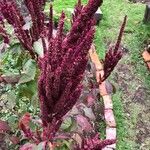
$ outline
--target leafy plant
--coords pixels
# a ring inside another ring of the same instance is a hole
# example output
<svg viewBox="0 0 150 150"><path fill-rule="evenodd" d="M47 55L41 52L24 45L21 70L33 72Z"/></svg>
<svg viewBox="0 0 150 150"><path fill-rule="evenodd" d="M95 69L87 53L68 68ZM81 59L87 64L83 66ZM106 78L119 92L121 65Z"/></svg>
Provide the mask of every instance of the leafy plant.
<svg viewBox="0 0 150 150"><path fill-rule="evenodd" d="M15 1L3 0L0 3L0 9L7 22L13 26L17 38L22 45L29 53L32 59L27 60L21 70L17 86L28 86L36 77L36 63L37 61L40 72L38 83L38 92L41 116L41 120L31 117L30 113L25 113L19 122L19 127L22 131L24 136L28 141L34 144L27 143L19 149L21 150L38 148L41 149L47 149L67 147L72 147L75 149L88 150L89 148L95 150L101 149L107 145L115 143L115 139L110 139L102 141L97 133L96 128L93 126L95 117L92 107L96 108L95 102L92 98L93 94L97 90L93 89L93 85L90 94L87 98L88 102L82 101L78 102L79 97L83 95L85 91L82 93L83 86L82 82L88 61L88 52L93 41L95 29L94 28L95 22L93 18L95 12L102 3L102 0L90 0L86 6L82 6L80 0L78 2L75 8L75 12L72 19L72 26L70 30L66 35L63 31L64 29L65 14L62 12L58 25L56 34L53 33L53 12L52 5L50 5L50 15L48 23L45 23L45 19L43 11L44 9L45 1L35 0L26 0L24 1L30 15L27 22L21 14ZM104 63L104 70L109 74L105 76L105 80L113 69L121 57L121 53L118 50L126 20L126 17L115 48L116 52L109 51L105 60L111 62L109 55L112 54L111 58L115 59L115 64L109 63L111 64ZM6 81L2 75L1 80ZM32 94L36 96L37 92ZM26 93L29 93L28 89ZM64 131L70 131L67 133ZM85 86L84 88L89 88Z"/></svg>

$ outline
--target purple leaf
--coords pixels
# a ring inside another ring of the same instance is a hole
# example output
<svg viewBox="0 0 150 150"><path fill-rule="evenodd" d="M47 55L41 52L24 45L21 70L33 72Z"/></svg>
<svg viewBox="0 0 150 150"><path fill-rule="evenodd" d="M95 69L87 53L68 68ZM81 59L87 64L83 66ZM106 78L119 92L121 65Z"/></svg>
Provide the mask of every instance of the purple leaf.
<svg viewBox="0 0 150 150"><path fill-rule="evenodd" d="M55 140L62 139L60 140L65 139L70 139L71 138L71 134L69 133L57 133L55 137L54 138Z"/></svg>
<svg viewBox="0 0 150 150"><path fill-rule="evenodd" d="M81 115L77 115L76 118L76 120L78 124L81 128L81 130L83 130L89 132L93 130L92 126L89 122L87 118Z"/></svg>
<svg viewBox="0 0 150 150"><path fill-rule="evenodd" d="M37 147L36 146L35 144L27 143L25 145L21 146L19 150L32 150Z"/></svg>
<svg viewBox="0 0 150 150"><path fill-rule="evenodd" d="M90 120L94 121L96 119L94 114L92 108L84 107L86 108L83 108L85 116L89 118Z"/></svg>
<svg viewBox="0 0 150 150"><path fill-rule="evenodd" d="M20 141L19 137L14 136L10 136L12 137L9 137L10 141L14 144L16 145L16 144L20 143Z"/></svg>
<svg viewBox="0 0 150 150"><path fill-rule="evenodd" d="M90 107L94 105L95 101L94 97L92 95L88 95L87 100L87 106Z"/></svg>
<svg viewBox="0 0 150 150"><path fill-rule="evenodd" d="M11 129L7 122L5 121L0 120L0 132L3 133L11 131Z"/></svg>

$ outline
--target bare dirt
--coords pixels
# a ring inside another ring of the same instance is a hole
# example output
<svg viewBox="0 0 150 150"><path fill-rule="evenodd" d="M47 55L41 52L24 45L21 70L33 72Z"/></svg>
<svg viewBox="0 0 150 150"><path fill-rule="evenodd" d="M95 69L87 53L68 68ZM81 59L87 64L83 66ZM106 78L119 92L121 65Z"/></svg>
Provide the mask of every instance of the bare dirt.
<svg viewBox="0 0 150 150"><path fill-rule="evenodd" d="M122 100L124 108L125 114L125 122L128 129L128 132L127 141L129 141L133 147L132 146L132 150L149 150L150 148L150 89L144 85L143 81L137 76L135 75L133 71L135 66L132 64L127 64L123 63L128 58L128 54L126 54L126 55L122 61L117 67L115 71L114 80L119 87L119 89L116 89L122 91Z"/></svg>

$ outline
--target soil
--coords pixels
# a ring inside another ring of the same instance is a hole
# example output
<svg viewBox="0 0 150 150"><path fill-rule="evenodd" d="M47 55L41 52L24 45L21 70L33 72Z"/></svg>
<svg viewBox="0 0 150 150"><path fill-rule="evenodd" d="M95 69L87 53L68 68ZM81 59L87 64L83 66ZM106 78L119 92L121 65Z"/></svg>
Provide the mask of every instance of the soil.
<svg viewBox="0 0 150 150"><path fill-rule="evenodd" d="M121 62L117 67L115 71L115 74L113 78L116 83L119 87L121 89L116 89L122 91L122 100L126 117L125 122L128 129L128 134L127 141L131 143L133 147L132 146L132 150L148 150L150 147L150 92L149 88L145 86L141 79L136 76L133 72L135 66L132 64L125 64L125 59L126 61L128 57L128 53L126 55Z"/></svg>

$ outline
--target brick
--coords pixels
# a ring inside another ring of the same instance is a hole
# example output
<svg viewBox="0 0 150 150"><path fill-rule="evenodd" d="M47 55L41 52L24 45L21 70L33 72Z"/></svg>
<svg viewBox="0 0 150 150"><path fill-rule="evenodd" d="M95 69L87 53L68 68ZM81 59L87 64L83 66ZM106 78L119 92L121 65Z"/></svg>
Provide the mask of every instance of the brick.
<svg viewBox="0 0 150 150"><path fill-rule="evenodd" d="M103 70L103 67L99 60L98 56L96 55L98 54L96 54L92 52L93 53L90 53L91 60L94 64L95 66L97 71Z"/></svg>
<svg viewBox="0 0 150 150"><path fill-rule="evenodd" d="M96 70L99 71L103 70L103 67L101 63L99 62L97 62L96 64L95 62Z"/></svg>
<svg viewBox="0 0 150 150"><path fill-rule="evenodd" d="M112 128L108 127L106 129L106 139L116 139L116 134L117 136L116 132L116 128ZM108 146L107 145L107 147L108 147Z"/></svg>
<svg viewBox="0 0 150 150"><path fill-rule="evenodd" d="M116 127L116 124L114 116L113 111L112 109L107 109L105 110L104 111L105 120L107 125L107 126L112 127Z"/></svg>
<svg viewBox="0 0 150 150"><path fill-rule="evenodd" d="M103 66L99 59L99 58L96 52L94 44L92 44L91 49L90 48L89 53L91 60L94 64L97 71L99 71L103 70Z"/></svg>
<svg viewBox="0 0 150 150"><path fill-rule="evenodd" d="M101 75L101 79L104 75L104 71L102 70L100 71L96 71L96 80L99 84L100 79L100 75Z"/></svg>
<svg viewBox="0 0 150 150"><path fill-rule="evenodd" d="M147 62L148 69L150 70L150 62Z"/></svg>
<svg viewBox="0 0 150 150"><path fill-rule="evenodd" d="M99 84L99 79L100 71L96 71L96 80Z"/></svg>
<svg viewBox="0 0 150 150"><path fill-rule="evenodd" d="M146 50L145 50L142 55L144 59L145 63L146 62L150 61L150 53Z"/></svg>
<svg viewBox="0 0 150 150"><path fill-rule="evenodd" d="M106 109L113 109L113 105L112 100L110 95L105 95L104 97L103 95L104 107Z"/></svg>
<svg viewBox="0 0 150 150"><path fill-rule="evenodd" d="M117 133L116 132L116 128L111 128L107 127L106 130L106 139L116 139ZM116 143L111 145L106 146L106 148L114 150L115 148L116 150Z"/></svg>
<svg viewBox="0 0 150 150"><path fill-rule="evenodd" d="M106 82L105 81L103 82L99 85L100 95L103 96L108 95L108 93L106 87Z"/></svg>

